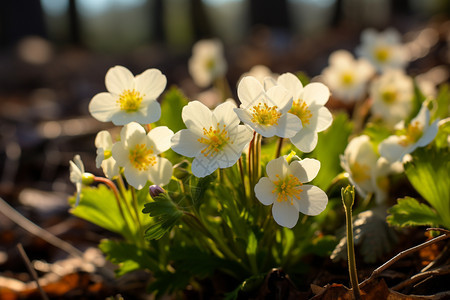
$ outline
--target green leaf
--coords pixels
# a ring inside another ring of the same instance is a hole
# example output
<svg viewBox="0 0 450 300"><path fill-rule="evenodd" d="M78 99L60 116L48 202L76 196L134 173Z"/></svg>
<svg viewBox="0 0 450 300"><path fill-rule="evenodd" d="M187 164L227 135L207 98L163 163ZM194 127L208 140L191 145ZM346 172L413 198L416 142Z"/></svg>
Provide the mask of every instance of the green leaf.
<svg viewBox="0 0 450 300"><path fill-rule="evenodd" d="M154 222L146 229L145 234L145 238L151 240L155 239L159 239L163 236L174 227L178 223L180 219L183 214L173 202L167 194L164 193L154 198L154 202L146 203L142 211L144 214L148 214L153 218Z"/></svg>
<svg viewBox="0 0 450 300"><path fill-rule="evenodd" d="M367 124L363 131L363 134L368 135L370 138L370 142L371 140L374 144L376 146L392 134L392 131L387 127L383 124L375 123L367 123Z"/></svg>
<svg viewBox="0 0 450 300"><path fill-rule="evenodd" d="M136 270L143 269L147 269L155 272L158 268L158 264L155 260L151 253L138 247L134 244L131 244L124 241L115 241L106 239L101 241L99 247L105 254L107 259L111 262L118 265L118 269L114 270L117 276L121 276L129 272Z"/></svg>
<svg viewBox="0 0 450 300"><path fill-rule="evenodd" d="M199 207L203 201L202 201L207 190L211 185L215 178L215 174L211 174L202 178L198 178L192 175L190 179L190 192L192 200L197 210Z"/></svg>
<svg viewBox="0 0 450 300"><path fill-rule="evenodd" d="M431 119L432 120L439 119L443 119L449 117L450 113L450 85L448 84L443 84L440 88L438 94L436 98L437 107Z"/></svg>
<svg viewBox="0 0 450 300"><path fill-rule="evenodd" d="M69 211L74 215L97 225L112 232L117 233L132 240L132 236L123 219L117 204L117 202L112 191L101 183L98 187L84 187L82 190L80 204ZM133 219L125 209L124 212L130 226L133 226ZM74 198L68 201L74 202ZM134 227L130 230L137 230ZM121 207L125 207L123 203Z"/></svg>
<svg viewBox="0 0 450 300"><path fill-rule="evenodd" d="M187 98L184 95L180 89L173 85L163 96L161 103L161 116L165 116L159 120L156 124L158 126L166 126L175 132L180 130L186 128L184 123L182 119L182 109L188 102Z"/></svg>
<svg viewBox="0 0 450 300"><path fill-rule="evenodd" d="M219 267L222 264L224 264L221 259L216 256L195 247L176 247L171 250L170 255L171 259L175 262L173 264L177 272L186 274L190 274L195 277L204 278L214 273L215 269Z"/></svg>
<svg viewBox="0 0 450 300"><path fill-rule="evenodd" d="M410 197L406 197L402 199L398 199L398 203L389 209L390 214L387 218L387 220L391 225L403 227L410 226L439 226L442 222L438 214L432 208L425 204L421 203L417 200Z"/></svg>
<svg viewBox="0 0 450 300"><path fill-rule="evenodd" d="M435 147L426 147L416 149L412 155L413 160L405 164L405 172L408 179L413 186L428 203L434 208L441 218L443 227L450 228L450 153L447 148L438 149Z"/></svg>
<svg viewBox="0 0 450 300"><path fill-rule="evenodd" d="M435 143L437 148L444 148L448 150L449 143L448 138L450 135L450 121L447 121L439 126L437 135L436 135L435 139Z"/></svg>
<svg viewBox="0 0 450 300"><path fill-rule="evenodd" d="M333 124L326 131L319 133L318 139L318 143L314 151L305 156L317 159L321 162L321 168L316 178L312 182L312 184L316 185L322 189L327 190L331 183L333 178L341 172L341 169L339 155L343 153L348 142L348 139L351 133L353 125L348 119L348 116L344 113L342 113L334 116Z"/></svg>

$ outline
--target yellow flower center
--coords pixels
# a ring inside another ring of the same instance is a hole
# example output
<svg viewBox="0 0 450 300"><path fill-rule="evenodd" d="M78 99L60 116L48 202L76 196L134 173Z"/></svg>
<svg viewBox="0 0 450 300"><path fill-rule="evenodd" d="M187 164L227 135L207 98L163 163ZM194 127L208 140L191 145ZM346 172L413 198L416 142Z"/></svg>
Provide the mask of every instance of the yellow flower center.
<svg viewBox="0 0 450 300"><path fill-rule="evenodd" d="M129 151L129 159L133 166L140 171L145 171L147 170L149 166L154 166L156 163L156 159L154 155L153 156L154 151L152 145L149 149L145 144L137 144L134 148Z"/></svg>
<svg viewBox="0 0 450 300"><path fill-rule="evenodd" d="M418 141L422 135L423 134L422 129L419 122L415 120L415 122L409 124L407 128L405 133L400 141L400 145L404 146L404 147L412 144Z"/></svg>
<svg viewBox="0 0 450 300"><path fill-rule="evenodd" d="M374 57L375 55L376 60L382 63L386 62L388 59L390 55L390 50L388 47L384 47L382 46L377 48L376 48L374 52Z"/></svg>
<svg viewBox="0 0 450 300"><path fill-rule="evenodd" d="M213 70L215 68L216 64L215 60L213 58L209 58L205 63L206 69L209 71Z"/></svg>
<svg viewBox="0 0 450 300"><path fill-rule="evenodd" d="M290 174L290 175L282 179L281 180L279 175L276 175L277 180L274 181L275 187L271 192L277 194L277 201L280 202L286 201L293 205L294 197L298 200L300 200L300 194L303 190L301 189L302 183L297 178Z"/></svg>
<svg viewBox="0 0 450 300"><path fill-rule="evenodd" d="M140 96L142 95L137 91L133 89L134 90L126 90L120 95L118 101L117 99L117 103L120 105L120 109L128 113L132 112L136 112L140 107L140 105L143 99L144 95Z"/></svg>
<svg viewBox="0 0 450 300"><path fill-rule="evenodd" d="M389 89L384 91L383 91L381 95L383 101L388 104L391 104L396 101L397 96L397 92L395 90Z"/></svg>
<svg viewBox="0 0 450 300"><path fill-rule="evenodd" d="M300 99L299 99L295 101L294 100L292 107L289 112L295 115L301 119L302 125L309 124L310 124L310 119L312 116L312 114L308 106L305 102Z"/></svg>
<svg viewBox="0 0 450 300"><path fill-rule="evenodd" d="M112 155L112 154L111 150L105 150L104 153L104 158L105 160L111 157Z"/></svg>
<svg viewBox="0 0 450 300"><path fill-rule="evenodd" d="M370 177L369 173L370 169L368 165L357 163L359 162L355 162L351 165L350 169L353 180L357 183L360 183L366 180L370 179Z"/></svg>
<svg viewBox="0 0 450 300"><path fill-rule="evenodd" d="M212 157L225 147L224 146L230 143L230 138L228 133L226 129L226 125L220 126L220 123L218 123L216 128L211 127L210 125L209 129L203 128L203 133L204 137L199 138L198 141L203 144L208 145L201 152L205 157L210 156Z"/></svg>
<svg viewBox="0 0 450 300"><path fill-rule="evenodd" d="M252 107L252 117L251 121L258 124L263 125L269 126L274 125L278 125L278 119L280 118L281 114L281 113L277 111L277 106L270 106L270 107L266 104L259 103L258 105Z"/></svg>
<svg viewBox="0 0 450 300"><path fill-rule="evenodd" d="M352 85L354 82L354 76L352 72L343 72L345 73L341 74L341 81L342 85L347 86L347 87Z"/></svg>

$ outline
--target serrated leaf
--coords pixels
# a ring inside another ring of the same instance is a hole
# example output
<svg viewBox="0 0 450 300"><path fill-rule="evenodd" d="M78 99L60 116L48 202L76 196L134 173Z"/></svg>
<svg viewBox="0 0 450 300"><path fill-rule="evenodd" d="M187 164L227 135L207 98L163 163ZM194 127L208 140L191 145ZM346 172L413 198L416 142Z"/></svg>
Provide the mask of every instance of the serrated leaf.
<svg viewBox="0 0 450 300"><path fill-rule="evenodd" d="M131 244L124 241L115 241L106 239L101 241L99 247L105 254L107 259L113 263L118 265L118 269L114 270L117 276L121 276L129 272L140 269L148 269L155 272L158 268L158 264L150 254L147 250L144 250L138 247L134 244Z"/></svg>
<svg viewBox="0 0 450 300"><path fill-rule="evenodd" d="M110 231L120 234L125 237L132 239L132 235L125 224L119 209L115 198L113 192L101 183L98 187L85 187L82 189L81 200L78 206L74 207L70 211L73 215L86 220ZM128 211L124 210L124 214L127 219L132 231L137 229L133 225L133 220Z"/></svg>
<svg viewBox="0 0 450 300"><path fill-rule="evenodd" d="M447 228L450 228L450 152L444 148L438 149L434 147L417 148L412 155L413 160L405 164L405 174L413 186L420 194L435 210L439 215L442 221L442 225Z"/></svg>
<svg viewBox="0 0 450 300"><path fill-rule="evenodd" d="M393 232L386 222L382 214L373 210L369 210L358 214L353 221L354 243L357 247L357 252L360 253L366 263L373 263L382 258L384 254L389 252L396 241L396 237ZM340 240L330 257L333 260L347 259L347 243L345 233L344 235ZM345 228L341 231L345 232Z"/></svg>
<svg viewBox="0 0 450 300"><path fill-rule="evenodd" d="M411 197L407 197L402 199L398 199L398 203L389 209L390 214L387 218L387 220L391 225L403 227L408 226L434 226L436 227L442 223L442 221L436 212L432 208L425 204L421 203L417 200Z"/></svg>
<svg viewBox="0 0 450 300"><path fill-rule="evenodd" d="M335 115L332 125L326 131L319 133L318 139L318 143L315 149L305 157L315 158L321 162L321 168L316 178L312 182L312 184L316 185L323 190L327 190L335 176L341 172L341 169L339 155L343 153L348 142L348 139L351 133L353 125L352 124L345 113Z"/></svg>

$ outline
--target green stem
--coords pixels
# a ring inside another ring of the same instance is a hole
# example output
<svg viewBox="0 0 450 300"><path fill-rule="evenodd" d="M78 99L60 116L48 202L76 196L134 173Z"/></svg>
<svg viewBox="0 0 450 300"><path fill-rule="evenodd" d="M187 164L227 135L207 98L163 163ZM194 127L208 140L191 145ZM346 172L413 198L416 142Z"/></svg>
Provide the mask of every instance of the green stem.
<svg viewBox="0 0 450 300"><path fill-rule="evenodd" d="M138 228L142 229L142 225L140 219L138 204L137 200L136 191L134 187L130 186L132 197L132 201L135 215L137 223Z"/></svg>
<svg viewBox="0 0 450 300"><path fill-rule="evenodd" d="M242 188L244 196L247 197L246 185L244 172L242 160L242 156L241 156L238 161L238 166L242 183Z"/></svg>
<svg viewBox="0 0 450 300"><path fill-rule="evenodd" d="M280 157L281 153L281 151L284 139L281 136L278 141L275 157L275 159L279 157Z"/></svg>
<svg viewBox="0 0 450 300"><path fill-rule="evenodd" d="M131 217L133 216L131 207L127 199L127 190L124 183L123 179L121 175L119 175L117 180L122 198L129 213Z"/></svg>
<svg viewBox="0 0 450 300"><path fill-rule="evenodd" d="M354 197L355 193L354 191L354 187L349 185L347 188L341 190L342 199L346 216L347 242L348 262L349 274L354 296L356 300L361 299L361 293L359 288L356 265L354 246L353 228L352 217L352 208L354 201Z"/></svg>

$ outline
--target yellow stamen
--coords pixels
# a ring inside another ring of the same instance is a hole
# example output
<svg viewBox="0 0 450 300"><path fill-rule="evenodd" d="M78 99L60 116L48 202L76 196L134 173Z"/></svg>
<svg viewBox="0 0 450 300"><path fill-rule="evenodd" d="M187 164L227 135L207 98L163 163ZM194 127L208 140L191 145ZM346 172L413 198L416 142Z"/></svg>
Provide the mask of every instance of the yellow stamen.
<svg viewBox="0 0 450 300"><path fill-rule="evenodd" d="M370 173L369 175L370 167L364 164L361 164L357 162L354 162L350 167L351 174L353 179L356 183L360 183L366 180L370 179Z"/></svg>
<svg viewBox="0 0 450 300"><path fill-rule="evenodd" d="M275 106L270 107L266 104L259 103L258 105L254 106L253 106L251 110L253 111L251 121L258 124L263 125L269 126L274 125L278 125L278 119L280 118L281 114L277 109L279 107Z"/></svg>
<svg viewBox="0 0 450 300"><path fill-rule="evenodd" d="M299 99L298 99L293 102L293 103L292 107L289 112L295 115L301 119L302 123L302 125L309 124L310 124L310 120L312 116L312 114L308 106L303 100Z"/></svg>
<svg viewBox="0 0 450 300"><path fill-rule="evenodd" d="M145 171L147 170L149 166L154 166L156 163L156 157L152 154L154 153L152 145L149 149L145 144L137 144L134 148L129 151L129 159L133 166L140 171Z"/></svg>
<svg viewBox="0 0 450 300"><path fill-rule="evenodd" d="M134 90L126 90L120 95L118 101L117 99L117 103L120 105L120 109L128 113L133 112L135 112L139 110L141 102L142 102L144 95L141 96L140 92L137 91L133 89Z"/></svg>
<svg viewBox="0 0 450 300"><path fill-rule="evenodd" d="M384 90L381 95L383 101L388 104L391 104L396 101L397 97L397 93L396 91L391 89L386 89L388 90Z"/></svg>
<svg viewBox="0 0 450 300"><path fill-rule="evenodd" d="M422 135L423 133L422 129L419 122L415 120L415 122L409 124L407 128L405 133L400 141L400 145L404 146L405 147L414 143L418 141Z"/></svg>
<svg viewBox="0 0 450 300"><path fill-rule="evenodd" d="M215 67L216 63L214 59L212 58L208 59L205 63L206 69L209 71L213 70Z"/></svg>
<svg viewBox="0 0 450 300"><path fill-rule="evenodd" d="M374 55L376 59L377 60L382 63L386 62L389 58L390 54L390 49L387 47L379 47L374 50Z"/></svg>
<svg viewBox="0 0 450 300"><path fill-rule="evenodd" d="M345 86L351 86L354 82L354 76L352 72L344 72L341 76L341 83Z"/></svg>
<svg viewBox="0 0 450 300"><path fill-rule="evenodd" d="M275 187L271 192L277 194L277 201L280 202L286 201L293 205L294 198L300 201L300 194L303 190L301 189L302 183L296 178L291 174L281 180L279 175L276 176L278 180L274 181Z"/></svg>
<svg viewBox="0 0 450 300"><path fill-rule="evenodd" d="M111 157L112 155L112 154L111 150L104 150L104 158L105 160Z"/></svg>
<svg viewBox="0 0 450 300"><path fill-rule="evenodd" d="M230 142L230 138L228 133L226 129L226 125L220 126L220 123L217 123L216 129L211 126L210 125L209 129L203 128L203 133L204 137L199 138L198 141L203 144L208 145L201 152L205 157L209 156L213 156L223 149L226 144L234 142Z"/></svg>

